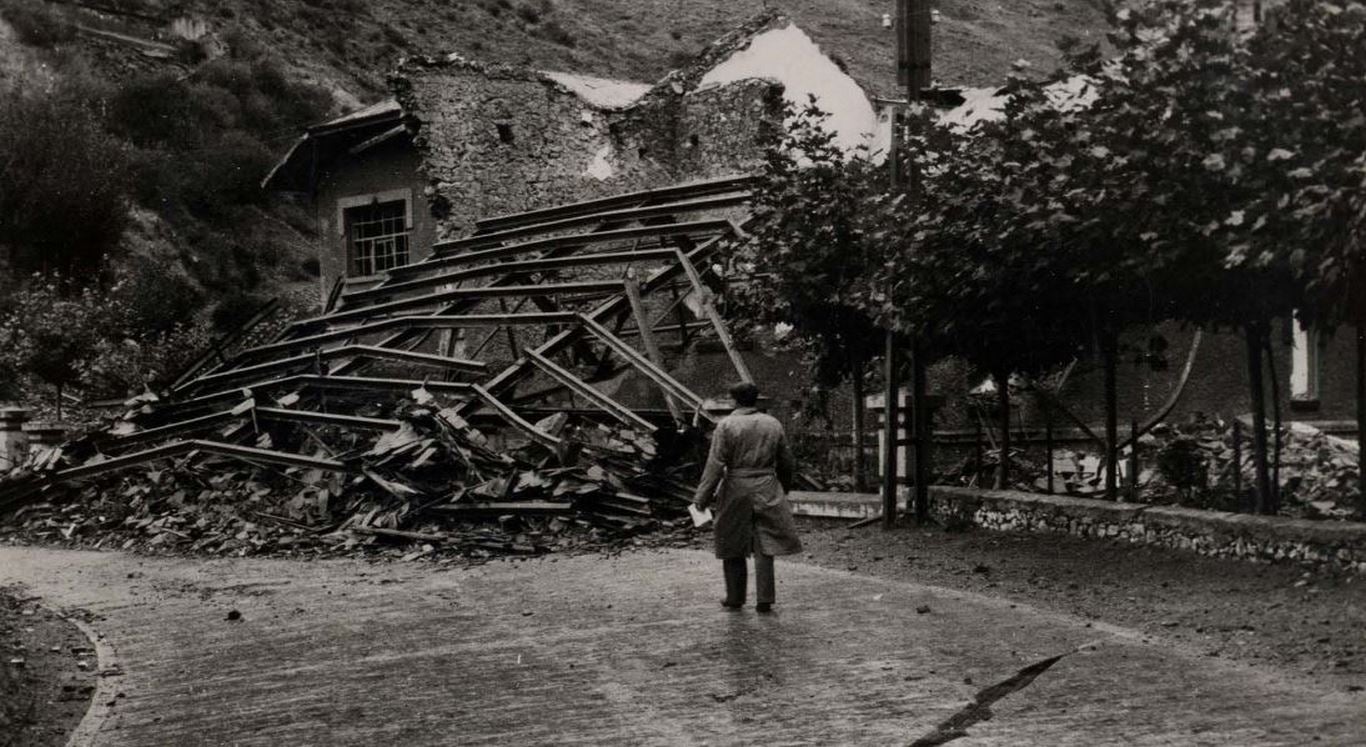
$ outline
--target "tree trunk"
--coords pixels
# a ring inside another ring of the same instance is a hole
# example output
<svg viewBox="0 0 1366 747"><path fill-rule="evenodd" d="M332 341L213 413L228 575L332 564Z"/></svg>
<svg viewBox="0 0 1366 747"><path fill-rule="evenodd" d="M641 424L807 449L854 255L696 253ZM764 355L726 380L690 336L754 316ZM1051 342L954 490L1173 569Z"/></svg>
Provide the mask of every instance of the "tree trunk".
<svg viewBox="0 0 1366 747"><path fill-rule="evenodd" d="M1118 500L1118 484L1117 477L1119 461L1118 444L1119 439L1117 413L1117 368L1118 346L1117 336L1107 332L1101 343L1104 373L1105 425L1105 442L1106 446L1105 463L1106 476L1105 481L1106 499L1113 501Z"/></svg>
<svg viewBox="0 0 1366 747"><path fill-rule="evenodd" d="M1009 372L996 372L992 374L996 380L998 390L999 422L1001 430L1001 436L999 440L1000 453L995 484L996 489L1009 489L1011 424L1010 413Z"/></svg>
<svg viewBox="0 0 1366 747"><path fill-rule="evenodd" d="M900 349L894 333L890 331L886 332L884 426L883 457L884 461L882 498L883 508L883 529L892 529L895 525L897 512L899 436L899 366Z"/></svg>
<svg viewBox="0 0 1366 747"><path fill-rule="evenodd" d="M63 386L60 384L56 384L56 419L60 424L63 415L62 411L63 403Z"/></svg>
<svg viewBox="0 0 1366 747"><path fill-rule="evenodd" d="M851 372L853 395L852 415L853 419L853 438L854 446L853 479L856 492L865 492L867 488L867 466L863 447L866 422L866 415L864 397L864 367L861 359L855 359Z"/></svg>
<svg viewBox="0 0 1366 747"><path fill-rule="evenodd" d="M1275 354L1270 342L1270 333L1265 336L1265 352L1270 383L1273 421L1273 439L1270 488L1270 513L1278 514L1281 503L1281 494L1280 471L1282 447L1282 418L1279 383L1275 359Z"/></svg>
<svg viewBox="0 0 1366 747"><path fill-rule="evenodd" d="M1271 503L1266 426L1266 410L1262 355L1264 348L1265 322L1257 321L1246 325L1249 382L1251 398L1254 469L1256 486L1255 511L1260 514L1270 513Z"/></svg>
<svg viewBox="0 0 1366 747"><path fill-rule="evenodd" d="M1361 510L1366 513L1366 323L1359 322L1356 326L1356 372L1357 396L1356 409L1358 452L1358 499Z"/></svg>

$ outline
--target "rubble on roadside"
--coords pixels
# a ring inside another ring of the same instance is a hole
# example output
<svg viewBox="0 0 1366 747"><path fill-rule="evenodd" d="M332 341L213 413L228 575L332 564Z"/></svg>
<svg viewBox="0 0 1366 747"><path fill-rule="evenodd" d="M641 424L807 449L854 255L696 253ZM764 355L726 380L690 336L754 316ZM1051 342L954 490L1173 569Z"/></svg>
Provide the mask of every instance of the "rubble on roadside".
<svg viewBox="0 0 1366 747"><path fill-rule="evenodd" d="M1255 482L1250 425L1240 423L1240 446L1235 449L1233 421L1200 417L1178 424L1161 423L1140 437L1138 448L1139 469L1135 485L1130 479L1130 450L1121 453L1118 481L1121 500L1239 512L1251 511ZM1282 428L1280 467L1281 515L1299 518L1348 520L1366 520L1357 493L1358 456L1356 441L1330 435L1305 423L1285 423ZM1098 450L1056 449L1053 456L1053 487L1056 494L1095 498L1105 498L1105 464ZM1048 485L1048 461L1036 443L1032 450L1011 449L1011 489L1043 493ZM978 469L975 455L964 458L942 471L939 478L952 484L973 485L993 479L1000 449L985 449ZM1268 450L1274 448L1274 435L1268 427Z"/></svg>
<svg viewBox="0 0 1366 747"><path fill-rule="evenodd" d="M135 397L117 419L71 442L34 451L23 466L0 477L0 537L102 548L232 555L271 553L326 555L382 550L406 559L433 556L477 560L578 548L609 549L627 544L688 542L693 532L686 511L701 458L704 432L720 415L668 372L662 337L679 354L704 335L720 339L741 379L749 376L711 300L721 283L711 259L723 245L745 234L733 214L747 215L750 179L735 177L603 198L479 221L472 235L437 242L426 260L392 269L377 285L337 286L320 316L292 321L262 337L265 309L228 341L219 341L163 392ZM626 375L656 387L659 408L612 396Z"/></svg>

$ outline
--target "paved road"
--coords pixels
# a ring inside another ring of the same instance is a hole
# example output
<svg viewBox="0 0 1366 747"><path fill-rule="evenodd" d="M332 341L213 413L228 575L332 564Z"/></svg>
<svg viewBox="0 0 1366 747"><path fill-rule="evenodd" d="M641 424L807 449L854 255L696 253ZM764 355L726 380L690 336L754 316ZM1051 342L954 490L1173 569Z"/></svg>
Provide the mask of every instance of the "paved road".
<svg viewBox="0 0 1366 747"><path fill-rule="evenodd" d="M88 610L124 674L110 677L84 733L98 745L199 744L907 744L919 738L963 733L954 745L1237 744L1351 744L1366 739L1366 701L1360 693L1326 692L1280 674L1183 653L1168 643L995 599L780 562L779 614L720 611L717 561L698 551L643 551L616 557L555 558L461 570L425 564L159 559L116 554L0 547L0 584L22 583L56 608ZM1044 672L1038 662L1066 654Z"/></svg>

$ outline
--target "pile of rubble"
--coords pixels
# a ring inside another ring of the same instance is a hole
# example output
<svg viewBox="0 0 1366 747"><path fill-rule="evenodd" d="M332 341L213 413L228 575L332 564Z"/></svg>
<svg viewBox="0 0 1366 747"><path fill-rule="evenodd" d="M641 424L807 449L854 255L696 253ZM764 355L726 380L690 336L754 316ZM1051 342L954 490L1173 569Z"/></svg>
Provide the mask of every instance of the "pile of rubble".
<svg viewBox="0 0 1366 747"><path fill-rule="evenodd" d="M748 179L728 179L624 195L481 221L473 235L436 244L427 259L393 270L377 285L336 289L323 315L293 322L265 340L251 330L269 316L262 313L232 340L222 341L160 395L145 394L106 427L54 448L36 450L22 467L0 477L0 534L87 546L243 555L270 552L330 554L385 548L404 557L446 553L472 559L639 542L686 542L692 526L685 512L704 452L704 431L721 414L667 372L664 337L679 356L700 336L719 338L742 379L749 376L711 300L721 288L712 256L725 242L744 234L733 214L748 202ZM656 387L656 407L611 396L630 377Z"/></svg>
<svg viewBox="0 0 1366 747"><path fill-rule="evenodd" d="M691 461L672 468L659 456L654 439L635 431L598 426L570 428L567 416L553 416L536 427L563 437L568 447L556 451L527 439L491 449L490 438L449 407L442 407L421 388L384 412L366 407L373 430L368 438L337 427L314 427L272 418L271 408L242 407L226 428L249 430L255 445L225 452L206 441L158 460L152 468L106 472L64 480L13 513L6 531L34 541L62 542L80 546L240 555L277 552L331 554L386 548L410 557L449 550L467 558L534 554L580 546L600 547L644 533L685 528ZM7 481L7 486L38 485L54 472L102 464L99 436L89 436L41 454ZM312 445L311 461L292 465L254 461L269 447Z"/></svg>
<svg viewBox="0 0 1366 747"><path fill-rule="evenodd" d="M1198 419L1181 425L1160 425L1140 442L1140 455L1154 464L1154 469L1142 471L1140 483L1149 500L1165 500L1227 510L1249 510L1255 478L1249 423L1244 422L1235 430L1232 422L1214 419ZM1364 518L1357 493L1358 456L1356 442L1330 435L1304 423L1286 423L1281 430L1279 480L1280 514L1302 518L1357 519ZM1192 476L1181 478L1181 461L1195 470ZM1268 433L1268 449L1274 449L1274 434ZM1184 452L1186 457L1174 460L1172 454Z"/></svg>
<svg viewBox="0 0 1366 747"><path fill-rule="evenodd" d="M1117 480L1121 500L1176 505L1245 513L1252 510L1255 480L1250 423L1198 417L1181 424L1160 423L1138 439L1137 476L1130 475L1135 460L1129 447L1122 449ZM1286 423L1281 430L1279 481L1281 515L1302 518L1350 520L1366 519L1357 491L1358 457L1356 441L1336 437L1303 423ZM1105 463L1101 450L1057 449L1051 461L1054 493L1103 499L1105 492ZM1011 448L1011 489L1045 493L1050 465L1044 452L1035 444L1031 450ZM999 457L999 449L984 449L980 457L971 455L947 466L937 477L942 482L968 486L991 483ZM1268 449L1274 449L1274 433L1268 432Z"/></svg>

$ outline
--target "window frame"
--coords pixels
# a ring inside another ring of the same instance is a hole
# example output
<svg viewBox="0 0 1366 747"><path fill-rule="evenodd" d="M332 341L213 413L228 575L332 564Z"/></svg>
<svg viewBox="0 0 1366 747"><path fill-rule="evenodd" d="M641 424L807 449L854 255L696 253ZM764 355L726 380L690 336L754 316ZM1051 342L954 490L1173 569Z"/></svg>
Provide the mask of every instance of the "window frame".
<svg viewBox="0 0 1366 747"><path fill-rule="evenodd" d="M414 231L412 190L405 188L344 197L337 200L337 213L336 218L341 240L344 265L342 276L349 280L373 278L383 276L385 270L361 275L357 270L358 259L352 229L352 221L347 214L354 209L382 205L388 203L402 202L403 207L404 231L407 238L407 259L405 264L411 264L414 258L412 239Z"/></svg>

